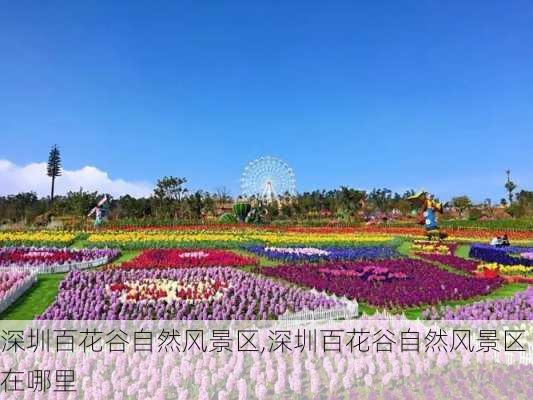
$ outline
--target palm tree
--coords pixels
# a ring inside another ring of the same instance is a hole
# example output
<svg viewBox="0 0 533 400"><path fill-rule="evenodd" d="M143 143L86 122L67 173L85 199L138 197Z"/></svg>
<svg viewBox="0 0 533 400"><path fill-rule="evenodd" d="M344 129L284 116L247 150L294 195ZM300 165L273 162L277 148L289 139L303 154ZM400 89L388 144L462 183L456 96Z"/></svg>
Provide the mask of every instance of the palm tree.
<svg viewBox="0 0 533 400"><path fill-rule="evenodd" d="M51 203L54 199L54 195L55 181L56 177L61 176L62 171L60 153L56 144L50 150L48 162L47 167L47 175L52 178L51 193Z"/></svg>
<svg viewBox="0 0 533 400"><path fill-rule="evenodd" d="M510 175L511 171L510 170L506 170L507 177L507 181L505 185L505 187L508 192L509 205L511 205L513 200L513 196L512 192L516 189L516 184L510 179Z"/></svg>

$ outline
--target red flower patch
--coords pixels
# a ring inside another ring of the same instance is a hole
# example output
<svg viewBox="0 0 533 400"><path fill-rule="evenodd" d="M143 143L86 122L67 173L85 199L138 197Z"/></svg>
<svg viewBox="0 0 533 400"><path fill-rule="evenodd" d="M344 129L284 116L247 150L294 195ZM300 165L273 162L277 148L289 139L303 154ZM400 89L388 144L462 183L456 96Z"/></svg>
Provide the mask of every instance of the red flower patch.
<svg viewBox="0 0 533 400"><path fill-rule="evenodd" d="M130 261L125 262L118 268L125 269L177 268L204 267L227 266L237 267L239 266L258 265L258 259L254 257L247 257L239 255L230 251L211 249L150 249L142 252L141 254Z"/></svg>

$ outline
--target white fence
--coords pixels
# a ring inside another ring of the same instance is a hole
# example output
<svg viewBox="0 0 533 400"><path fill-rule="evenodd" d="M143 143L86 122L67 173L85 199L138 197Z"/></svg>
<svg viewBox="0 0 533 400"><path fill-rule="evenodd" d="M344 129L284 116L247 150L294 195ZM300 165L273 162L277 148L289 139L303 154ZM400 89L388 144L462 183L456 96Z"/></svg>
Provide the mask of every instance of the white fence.
<svg viewBox="0 0 533 400"><path fill-rule="evenodd" d="M315 288L309 291L319 296L324 296L341 303L340 305L329 309L320 307L314 310L304 310L297 312L286 312L282 315L278 317L278 320L285 321L306 321L327 320L350 319L357 318L359 311L357 301L348 299L345 297L338 297L334 295L329 295L323 292L316 291Z"/></svg>
<svg viewBox="0 0 533 400"><path fill-rule="evenodd" d="M34 271L40 274L59 273L69 272L75 270L81 270L90 268L94 268L105 264L109 262L109 257L102 257L91 261L70 263L51 265L44 264L38 265L34 265L22 266L14 264L6 266L0 267L0 271L4 270L15 271L27 271L32 272Z"/></svg>
<svg viewBox="0 0 533 400"><path fill-rule="evenodd" d="M11 288L6 294L3 299L0 299L0 314L4 311L32 286L37 282L37 271L32 271L31 273L21 285L15 288Z"/></svg>

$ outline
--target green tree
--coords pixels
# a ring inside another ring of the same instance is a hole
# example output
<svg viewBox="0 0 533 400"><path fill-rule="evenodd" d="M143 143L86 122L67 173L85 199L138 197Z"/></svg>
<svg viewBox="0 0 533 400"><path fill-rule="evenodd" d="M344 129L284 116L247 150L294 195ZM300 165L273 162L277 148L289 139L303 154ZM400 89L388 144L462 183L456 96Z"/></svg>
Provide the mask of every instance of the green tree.
<svg viewBox="0 0 533 400"><path fill-rule="evenodd" d="M459 209L459 211L462 218L464 211L472 206L472 203L468 196L464 195L466 196L459 196L452 198L451 203L455 208Z"/></svg>
<svg viewBox="0 0 533 400"><path fill-rule="evenodd" d="M179 216L181 216L181 203L183 198L189 190L182 186L187 182L186 178L180 178L169 176L158 180L158 181L154 190L154 197L158 206L159 213L163 215L168 215L173 213L175 219Z"/></svg>
<svg viewBox="0 0 533 400"><path fill-rule="evenodd" d="M60 152L56 144L50 149L47 167L47 175L52 178L51 189L51 195L50 197L52 203L54 199L55 178L61 176L62 171L61 160Z"/></svg>
<svg viewBox="0 0 533 400"><path fill-rule="evenodd" d="M507 181L505 185L505 189L506 189L508 193L509 204L510 206L513 202L513 193L512 193L516 188L517 187L515 183L511 180L510 176L511 172L510 170L506 170L507 177Z"/></svg>

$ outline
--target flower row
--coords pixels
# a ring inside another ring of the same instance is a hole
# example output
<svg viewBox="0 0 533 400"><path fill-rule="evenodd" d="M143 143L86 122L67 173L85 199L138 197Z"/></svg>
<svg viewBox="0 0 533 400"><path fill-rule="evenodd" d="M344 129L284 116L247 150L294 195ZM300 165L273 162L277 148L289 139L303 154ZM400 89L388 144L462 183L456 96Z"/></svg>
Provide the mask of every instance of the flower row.
<svg viewBox="0 0 533 400"><path fill-rule="evenodd" d="M520 265L533 266L533 259L527 257L527 253L533 251L533 248L529 247L517 247L513 246L503 247L499 247L483 244L473 244L470 249L469 256L475 258L488 262L509 265ZM526 252L526 258L520 255Z"/></svg>
<svg viewBox="0 0 533 400"><path fill-rule="evenodd" d="M86 241L92 245L101 246L109 246L125 248L140 248L155 247L162 248L173 247L196 248L200 247L227 248L232 248L248 245L290 246L309 245L319 246L340 247L352 246L361 243L370 243L383 244L392 241L393 237L384 235L338 234L304 234L289 232L284 233L266 232L249 232L244 230L237 232L174 232L170 231L164 232L151 231L121 232L105 232L91 234Z"/></svg>
<svg viewBox="0 0 533 400"><path fill-rule="evenodd" d="M55 245L66 246L72 243L78 235L72 232L50 231L6 231L4 232L0 232L0 246L53 246Z"/></svg>
<svg viewBox="0 0 533 400"><path fill-rule="evenodd" d="M457 243L446 243L430 241L420 241L416 240L412 242L411 250L415 252L428 253L433 253L449 255L453 255L457 247Z"/></svg>
<svg viewBox="0 0 533 400"><path fill-rule="evenodd" d="M390 246L359 246L347 248L332 248L328 247L324 248L302 247L278 247L272 246L268 247L260 246L251 246L246 248L248 251L267 258L271 260L278 260L290 263L300 261L313 262L326 260L329 261L341 261L346 260L369 259L392 258L400 256L394 248Z"/></svg>
<svg viewBox="0 0 533 400"><path fill-rule="evenodd" d="M234 319L273 319L285 313L337 307L341 304L325 296L316 294L294 287L287 287L242 271L230 268L195 268L189 269L138 270L130 271L108 269L104 271L88 272L73 271L60 283L60 289L55 301L39 319L106 320L159 319L229 320Z"/></svg>
<svg viewBox="0 0 533 400"><path fill-rule="evenodd" d="M496 272L505 275L518 275L527 276L533 274L533 266L515 265L505 265L494 263L488 263L486 264L481 264L477 266L477 271L481 272L487 270Z"/></svg>
<svg viewBox="0 0 533 400"><path fill-rule="evenodd" d="M114 249L80 249L33 247L7 247L5 248L0 248L0 267L40 267L45 268L64 265L84 263L103 259L107 262L117 257L121 251Z"/></svg>
<svg viewBox="0 0 533 400"><path fill-rule="evenodd" d="M339 227L335 226L319 227L305 227L289 226L285 227L275 226L254 226L238 224L234 225L212 224L214 225L178 226L127 226L112 228L110 229L121 231L196 231L200 232L219 231L245 231L263 232L267 231L278 232L317 233L329 234L333 233L348 234L346 233L393 235L398 236L425 237L425 230L418 226L383 226L375 225L352 227ZM488 228L476 228L446 227L445 229L452 237L461 237L483 239L489 239L500 233L501 229L496 230ZM533 240L533 232L530 230L507 230L503 229L512 239L519 240Z"/></svg>
<svg viewBox="0 0 533 400"><path fill-rule="evenodd" d="M239 255L229 251L213 249L151 249L144 250L141 254L130 261L125 262L121 264L120 268L125 269L177 268L198 267L233 266L233 267L242 266L257 265L258 261L256 257L247 257Z"/></svg>
<svg viewBox="0 0 533 400"><path fill-rule="evenodd" d="M260 272L266 275L285 279L291 282L308 286L323 291L331 292L338 296L343 296L365 302L374 306L395 308L427 305L449 300L461 300L489 293L504 282L501 278L484 279L472 276L464 276L449 272L423 260L405 259L399 259L323 264L318 266L310 265L292 265L273 267L260 267Z"/></svg>

